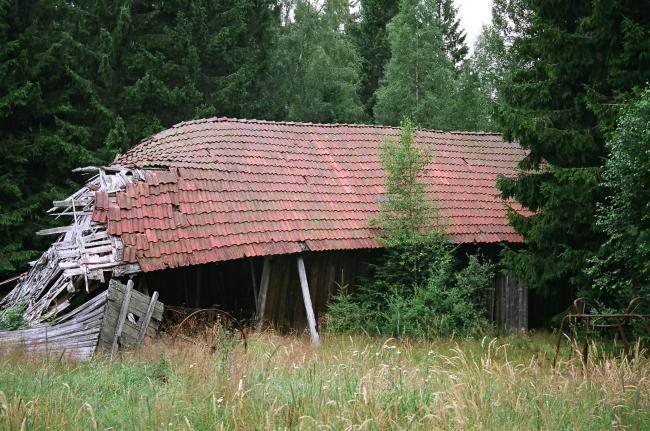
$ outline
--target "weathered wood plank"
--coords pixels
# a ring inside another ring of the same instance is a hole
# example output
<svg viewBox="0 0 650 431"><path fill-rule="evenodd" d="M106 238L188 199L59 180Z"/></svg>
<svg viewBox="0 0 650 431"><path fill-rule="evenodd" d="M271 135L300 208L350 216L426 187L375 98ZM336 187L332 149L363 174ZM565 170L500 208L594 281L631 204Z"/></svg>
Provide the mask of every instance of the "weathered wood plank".
<svg viewBox="0 0 650 431"><path fill-rule="evenodd" d="M145 315L141 320L140 328L139 330L137 343L140 345L143 341L146 334L146 331L148 327L153 314L154 310L159 294L156 290L152 296L147 311Z"/></svg>
<svg viewBox="0 0 650 431"><path fill-rule="evenodd" d="M133 281L129 280L127 283L126 289L123 300L119 317L117 323L113 338L111 353L113 353L117 350L118 344L118 340L122 332L125 320L128 312L129 304L133 288Z"/></svg>

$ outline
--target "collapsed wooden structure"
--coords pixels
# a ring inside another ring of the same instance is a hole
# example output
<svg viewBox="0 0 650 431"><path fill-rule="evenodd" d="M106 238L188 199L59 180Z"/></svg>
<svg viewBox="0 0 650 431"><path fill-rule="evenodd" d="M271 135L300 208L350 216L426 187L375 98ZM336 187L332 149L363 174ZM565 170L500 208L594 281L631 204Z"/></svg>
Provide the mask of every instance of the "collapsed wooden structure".
<svg viewBox="0 0 650 431"><path fill-rule="evenodd" d="M160 293L161 301L174 305L214 306L285 329L307 329L314 342L318 343L318 324L332 295L342 286L352 286L358 275L367 276L367 264L381 249L367 220L376 215L384 195L384 172L380 159L380 146L386 139L398 139L399 128L358 125L330 125L213 118L182 123L142 141L108 167L79 169L94 175L86 185L66 200L55 202L50 214L72 218L70 225L39 232L60 236L0 303L1 309L26 303L25 317L34 327L68 313L106 291L110 280L134 279L134 290L147 295L151 287ZM498 250L501 243L521 244L521 238L508 223L507 210L522 211L501 199L494 183L498 175L514 175L525 152L515 143L506 142L497 134L417 130L415 141L431 150L432 160L423 177L444 221L451 241L470 250ZM525 286L500 274L490 308L491 315L502 327L526 331L529 299Z"/></svg>
<svg viewBox="0 0 650 431"><path fill-rule="evenodd" d="M0 345L5 349L20 349L29 354L49 354L83 360L88 359L97 351L114 353L119 347L132 348L141 345L147 335L155 336L163 315L163 304L157 300L158 294L154 293L151 298L134 290L132 280L124 285L112 279L108 288L75 309L55 319L51 323L38 325L28 329L12 331L0 331Z"/></svg>
<svg viewBox="0 0 650 431"><path fill-rule="evenodd" d="M137 264L125 264L122 260L123 246L119 237L109 235L105 225L92 221L92 215L96 192L102 192L114 198L116 193L124 189L127 184L144 178L142 172L138 170L88 167L76 170L80 172L92 172L96 173L85 186L63 201L55 201L48 213L56 217L72 217L70 225L38 231L38 235L59 235L59 237L38 260L32 263L30 271L7 296L0 300L0 309L22 304L26 305L25 314L26 320L36 323L56 317L70 308L76 298L88 295L106 281L107 272L114 277L140 272Z"/></svg>

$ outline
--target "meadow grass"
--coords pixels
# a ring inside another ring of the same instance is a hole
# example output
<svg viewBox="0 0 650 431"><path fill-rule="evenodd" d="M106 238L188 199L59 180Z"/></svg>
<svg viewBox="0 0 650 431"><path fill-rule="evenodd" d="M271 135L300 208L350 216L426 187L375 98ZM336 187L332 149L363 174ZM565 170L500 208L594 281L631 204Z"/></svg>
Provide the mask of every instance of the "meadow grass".
<svg viewBox="0 0 650 431"><path fill-rule="evenodd" d="M564 355L556 369L551 367L552 349L550 337L511 337L476 340L401 340L366 337L325 336L319 349L311 346L307 340L264 333L252 336L245 351L241 341L224 336L215 354L200 344L171 344L162 338L136 352L124 352L114 356L100 356L85 364L53 358L27 358L17 351L0 355L0 430L99 430L328 429L419 429L538 430L650 429L650 362L644 358L631 361L596 353L585 367L573 351L565 346Z"/></svg>

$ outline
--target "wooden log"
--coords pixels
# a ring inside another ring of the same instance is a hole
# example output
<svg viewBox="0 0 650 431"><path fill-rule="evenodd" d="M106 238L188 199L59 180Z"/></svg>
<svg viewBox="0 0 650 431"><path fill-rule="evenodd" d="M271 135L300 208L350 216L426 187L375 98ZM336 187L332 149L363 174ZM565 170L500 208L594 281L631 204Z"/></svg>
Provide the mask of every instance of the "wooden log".
<svg viewBox="0 0 650 431"><path fill-rule="evenodd" d="M143 341L153 313L159 294L156 290L152 296L147 311L145 315L141 320L140 328L139 330L137 344L141 345Z"/></svg>
<svg viewBox="0 0 650 431"><path fill-rule="evenodd" d="M257 309L259 310L257 327L260 329L263 322L265 310L270 277L271 263L271 259L268 255L264 259L263 267L260 286L259 303Z"/></svg>
<svg viewBox="0 0 650 431"><path fill-rule="evenodd" d="M124 324L127 314L132 291L133 289L133 281L129 280L127 283L126 290L124 296L114 335L111 349L111 353L113 353L117 350L118 344L118 339L121 335Z"/></svg>
<svg viewBox="0 0 650 431"><path fill-rule="evenodd" d="M316 329L316 325L314 313L305 269L303 257L300 254L297 259L297 264L305 310L307 315L308 325L312 342L315 346L319 346L320 342L319 339L319 335Z"/></svg>
<svg viewBox="0 0 650 431"><path fill-rule="evenodd" d="M116 277L137 273L141 271L139 264L119 264L112 269L113 275Z"/></svg>

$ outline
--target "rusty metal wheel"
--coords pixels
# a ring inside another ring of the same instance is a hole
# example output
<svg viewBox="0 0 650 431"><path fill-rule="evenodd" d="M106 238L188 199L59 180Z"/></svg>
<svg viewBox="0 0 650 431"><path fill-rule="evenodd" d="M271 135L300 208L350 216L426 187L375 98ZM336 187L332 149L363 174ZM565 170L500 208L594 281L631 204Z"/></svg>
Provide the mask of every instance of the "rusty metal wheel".
<svg viewBox="0 0 650 431"><path fill-rule="evenodd" d="M172 343L182 341L197 345L202 345L207 346L213 354L218 347L224 332L234 331L239 332L244 345L244 349L247 350L247 339L245 331L240 322L227 312L216 308L195 309L175 326L172 335Z"/></svg>

